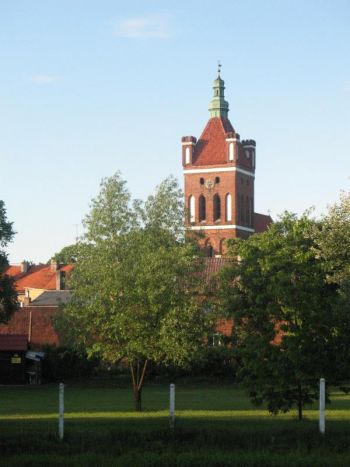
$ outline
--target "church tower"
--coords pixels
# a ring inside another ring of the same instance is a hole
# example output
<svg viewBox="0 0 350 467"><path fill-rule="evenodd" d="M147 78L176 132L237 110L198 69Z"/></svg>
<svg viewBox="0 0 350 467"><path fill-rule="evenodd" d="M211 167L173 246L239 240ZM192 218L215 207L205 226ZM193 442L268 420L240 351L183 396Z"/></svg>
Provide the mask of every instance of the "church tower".
<svg viewBox="0 0 350 467"><path fill-rule="evenodd" d="M254 187L256 156L256 142L251 139L241 141L239 135L235 130L228 118L229 104L224 98L224 82L221 78L219 65L218 76L213 85L213 97L209 105L210 118L198 141L194 136L182 136L182 160L184 176L185 203L187 210L187 218L186 223L190 230L203 232L204 237L201 241L202 246L206 249L208 256L221 255L225 249L225 240L237 237L246 238L257 231L265 230L272 219L268 216L254 214ZM260 224L256 230L256 222Z"/></svg>

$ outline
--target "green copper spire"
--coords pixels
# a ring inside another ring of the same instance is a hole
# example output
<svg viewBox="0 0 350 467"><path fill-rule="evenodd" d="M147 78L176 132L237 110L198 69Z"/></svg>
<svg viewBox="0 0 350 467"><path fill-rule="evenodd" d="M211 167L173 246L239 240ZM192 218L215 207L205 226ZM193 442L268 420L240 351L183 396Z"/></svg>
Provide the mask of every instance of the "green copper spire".
<svg viewBox="0 0 350 467"><path fill-rule="evenodd" d="M229 105L227 101L224 100L224 88L225 90L224 82L220 76L221 66L219 63L218 68L218 78L214 81L213 86L214 95L209 105L210 118L219 117L228 118Z"/></svg>

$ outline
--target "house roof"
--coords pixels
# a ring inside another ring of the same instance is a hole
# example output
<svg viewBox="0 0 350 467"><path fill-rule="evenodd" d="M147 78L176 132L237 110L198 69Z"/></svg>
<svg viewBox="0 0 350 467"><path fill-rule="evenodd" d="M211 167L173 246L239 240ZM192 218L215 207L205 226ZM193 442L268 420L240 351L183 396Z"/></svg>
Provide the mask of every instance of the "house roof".
<svg viewBox="0 0 350 467"><path fill-rule="evenodd" d="M193 165L210 165L225 164L227 161L227 142L226 144L227 133L232 133L234 130L229 120L229 119L221 117L213 117L215 118L210 118L206 126L195 147L193 158Z"/></svg>
<svg viewBox="0 0 350 467"><path fill-rule="evenodd" d="M257 213L254 213L254 225L255 231L256 233L260 233L265 232L273 221L270 215L266 215Z"/></svg>
<svg viewBox="0 0 350 467"><path fill-rule="evenodd" d="M23 292L25 288L33 288L51 290L56 290L56 271L51 269L51 266L45 264L43 265L34 265L29 268L27 272L24 273L20 272L20 266L9 266L5 271L5 273L15 278L15 285L18 292ZM73 269L73 265L66 265L57 268L57 270L67 272L71 271Z"/></svg>
<svg viewBox="0 0 350 467"><path fill-rule="evenodd" d="M31 301L31 306L57 306L61 304L67 304L71 297L71 291L67 290L46 290L38 296L38 297Z"/></svg>
<svg viewBox="0 0 350 467"><path fill-rule="evenodd" d="M0 351L26 351L28 347L27 336L22 334L0 334Z"/></svg>
<svg viewBox="0 0 350 467"><path fill-rule="evenodd" d="M21 266L17 265L9 265L5 270L5 272L8 276L15 277L19 275L20 275L21 271Z"/></svg>

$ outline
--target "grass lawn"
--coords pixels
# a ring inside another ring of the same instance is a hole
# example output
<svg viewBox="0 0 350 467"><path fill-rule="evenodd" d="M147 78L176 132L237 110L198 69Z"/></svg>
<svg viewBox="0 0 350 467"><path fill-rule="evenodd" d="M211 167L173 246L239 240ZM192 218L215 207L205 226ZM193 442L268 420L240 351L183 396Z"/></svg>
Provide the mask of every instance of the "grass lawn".
<svg viewBox="0 0 350 467"><path fill-rule="evenodd" d="M133 412L133 400L130 388L67 384L65 394L65 439L62 443L57 440L58 416L58 385L0 387L0 465L9 466L130 466L146 465L211 466L239 465L246 466L343 466L350 465L350 396L339 392L333 392L331 405L327 407L326 436L318 435L318 411L316 405L305 409L305 421L299 422L296 418L296 412L271 417L265 409L253 407L241 389L232 385L203 385L199 383L195 386L185 385L176 387L176 424L174 433L170 432L168 424L168 386L151 384L145 387L143 398L144 411L140 414Z"/></svg>

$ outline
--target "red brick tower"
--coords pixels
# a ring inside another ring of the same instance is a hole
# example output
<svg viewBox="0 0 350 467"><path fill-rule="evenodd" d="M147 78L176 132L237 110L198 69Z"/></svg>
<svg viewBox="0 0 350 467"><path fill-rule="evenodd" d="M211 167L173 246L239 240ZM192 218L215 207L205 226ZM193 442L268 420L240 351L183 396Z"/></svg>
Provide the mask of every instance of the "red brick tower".
<svg viewBox="0 0 350 467"><path fill-rule="evenodd" d="M256 144L254 140L245 140L241 141L228 118L228 104L224 99L224 81L220 78L220 68L218 76L213 85L214 95L209 107L210 118L199 140L192 136L186 136L182 138L182 159L184 174L184 186L186 207L188 211L187 226L192 230L204 232L204 238L201 242L209 256L222 254L225 248L225 239L237 237L246 238L255 232L265 230L271 220L269 216L254 214L254 198L255 156ZM259 226L255 228L257 221Z"/></svg>

